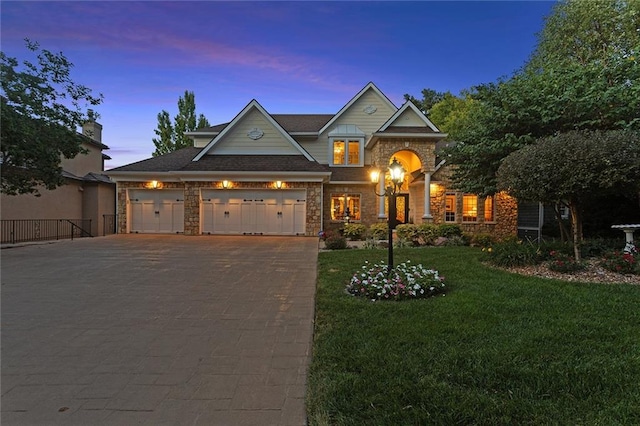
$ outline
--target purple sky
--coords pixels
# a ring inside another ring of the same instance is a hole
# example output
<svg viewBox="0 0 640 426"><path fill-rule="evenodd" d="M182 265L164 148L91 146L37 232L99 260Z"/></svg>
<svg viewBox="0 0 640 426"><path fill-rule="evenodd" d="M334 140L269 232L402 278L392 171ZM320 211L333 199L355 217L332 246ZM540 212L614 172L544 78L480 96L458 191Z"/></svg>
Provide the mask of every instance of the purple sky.
<svg viewBox="0 0 640 426"><path fill-rule="evenodd" d="M155 148L152 142L158 114L163 108L173 116L177 113L177 99L187 90L195 92L197 113L203 113L213 125L229 121L254 97L271 113L335 113L371 80L398 106L402 105L404 92L419 97L423 88L454 92L509 75L523 65L535 46L535 34L540 31L553 3L536 1L412 2L163 2L154 1L132 2L89 1L81 2L22 2L4 1L0 4L2 52L20 59L25 57L24 37L39 42L42 48L63 53L73 64L72 79L104 95L104 103L96 108L103 126L103 142L110 147L107 169L150 157Z"/></svg>

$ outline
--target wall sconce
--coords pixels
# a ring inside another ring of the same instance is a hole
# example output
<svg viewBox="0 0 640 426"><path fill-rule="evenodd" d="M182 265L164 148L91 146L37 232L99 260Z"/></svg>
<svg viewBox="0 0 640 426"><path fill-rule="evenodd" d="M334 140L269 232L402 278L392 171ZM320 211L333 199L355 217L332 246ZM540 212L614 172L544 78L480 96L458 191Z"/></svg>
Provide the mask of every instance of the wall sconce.
<svg viewBox="0 0 640 426"><path fill-rule="evenodd" d="M283 185L283 182L278 180L278 181L275 182L275 188L278 189L282 189Z"/></svg>
<svg viewBox="0 0 640 426"><path fill-rule="evenodd" d="M158 180L153 180L147 184L147 187L153 189L158 189L162 187L162 183L157 181Z"/></svg>
<svg viewBox="0 0 640 426"><path fill-rule="evenodd" d="M223 180L221 184L223 189L228 189L230 186L230 182L227 180Z"/></svg>

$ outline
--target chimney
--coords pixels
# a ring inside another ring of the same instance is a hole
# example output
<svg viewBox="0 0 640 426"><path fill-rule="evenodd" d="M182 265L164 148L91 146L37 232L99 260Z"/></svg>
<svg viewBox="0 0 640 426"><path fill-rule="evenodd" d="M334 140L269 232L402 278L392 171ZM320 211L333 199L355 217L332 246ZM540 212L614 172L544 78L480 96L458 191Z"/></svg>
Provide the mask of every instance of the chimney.
<svg viewBox="0 0 640 426"><path fill-rule="evenodd" d="M102 143L101 138L102 140L102 125L95 121L95 112L90 108L87 112L88 116L88 121L85 122L82 127L82 134L91 138L98 143Z"/></svg>

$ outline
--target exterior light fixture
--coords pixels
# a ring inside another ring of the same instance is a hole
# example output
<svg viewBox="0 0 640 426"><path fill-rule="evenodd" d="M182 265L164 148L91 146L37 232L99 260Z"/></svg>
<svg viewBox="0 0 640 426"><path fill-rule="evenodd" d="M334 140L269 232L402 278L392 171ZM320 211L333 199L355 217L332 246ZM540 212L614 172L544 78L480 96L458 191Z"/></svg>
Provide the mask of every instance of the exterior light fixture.
<svg viewBox="0 0 640 426"><path fill-rule="evenodd" d="M157 180L153 180L147 185L151 188L154 189L158 189L161 185Z"/></svg>
<svg viewBox="0 0 640 426"><path fill-rule="evenodd" d="M376 186L379 185L381 172L375 168L370 171L370 175L371 181L374 187L374 193L380 197L388 197L389 201L388 228L388 273L390 274L394 267L393 258L393 230L397 223L397 196L404 180L405 171L400 163L394 157L387 170L390 177L389 185L385 187L384 192L380 193L376 192Z"/></svg>
<svg viewBox="0 0 640 426"><path fill-rule="evenodd" d="M283 185L283 182L278 180L279 181L275 181L275 185L276 189L282 189Z"/></svg>
<svg viewBox="0 0 640 426"><path fill-rule="evenodd" d="M222 182L222 186L224 189L228 189L230 186L230 182L227 180L223 180Z"/></svg>

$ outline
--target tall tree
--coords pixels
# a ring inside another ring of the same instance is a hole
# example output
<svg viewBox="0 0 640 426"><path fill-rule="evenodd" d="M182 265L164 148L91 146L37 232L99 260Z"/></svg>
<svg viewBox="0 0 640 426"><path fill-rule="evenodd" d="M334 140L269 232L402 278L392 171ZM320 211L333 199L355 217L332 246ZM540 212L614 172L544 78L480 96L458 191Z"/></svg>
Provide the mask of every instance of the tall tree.
<svg viewBox="0 0 640 426"><path fill-rule="evenodd" d="M196 121L196 111L195 96L193 92L185 91L184 96L178 98L178 114L175 116L173 124L168 112L164 110L158 114L158 124L157 128L154 132L160 137L152 139L156 149L152 155L157 156L169 153L186 147L193 146L193 142L184 132L193 131L199 128L211 126L203 114L200 114Z"/></svg>
<svg viewBox="0 0 640 426"><path fill-rule="evenodd" d="M478 103L470 115L465 117L468 128L457 135L459 143L448 149L449 162L459 166L454 170L453 179L462 190L481 193L491 193L497 189L495 176L502 158L539 138L573 130L640 129L640 31L640 2L636 0L618 0L595 2L570 0L557 3L538 37L538 44L528 63L510 78L475 87L470 94ZM478 156L483 153L489 153L491 162Z"/></svg>
<svg viewBox="0 0 640 426"><path fill-rule="evenodd" d="M437 103L443 100L445 93L436 91L432 89L426 88L421 91L422 99L418 99L413 96L408 94L404 94L404 101L410 101L420 110L427 116L429 116L431 108Z"/></svg>
<svg viewBox="0 0 640 426"><path fill-rule="evenodd" d="M43 187L50 190L64 184L60 163L62 157L71 158L84 151L81 144L86 137L77 132L78 127L90 118L88 107L100 104L104 98L101 94L94 96L88 87L75 83L69 74L73 64L61 53L54 53L27 39L26 46L29 53L35 56L35 60L25 60L21 62L0 52L0 68L2 93L0 110L1 130L0 144L1 182L1 191L7 195L29 194L39 195L38 187ZM94 112L91 117L98 118Z"/></svg>
<svg viewBox="0 0 640 426"><path fill-rule="evenodd" d="M498 169L499 188L505 190L523 201L537 201L551 203L564 203L570 208L575 258L580 261L580 245L582 237L583 210L593 198L614 194L637 194L640 189L640 132L616 130L610 131L599 131L582 130L567 132L544 138L513 153L506 157Z"/></svg>

